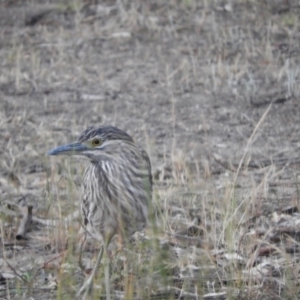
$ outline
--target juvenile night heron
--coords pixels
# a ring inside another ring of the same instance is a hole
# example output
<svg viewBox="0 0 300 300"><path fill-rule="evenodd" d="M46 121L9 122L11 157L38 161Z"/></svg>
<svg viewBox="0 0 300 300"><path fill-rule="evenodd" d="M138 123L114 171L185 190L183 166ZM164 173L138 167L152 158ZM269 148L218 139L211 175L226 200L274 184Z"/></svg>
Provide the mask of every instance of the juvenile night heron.
<svg viewBox="0 0 300 300"><path fill-rule="evenodd" d="M137 231L141 231L146 226L148 215L148 206L151 200L152 188L151 163L148 156L141 146L137 145L129 135L123 131L115 127L109 126L100 126L96 127L90 127L81 133L76 143L64 145L50 151L47 155L80 155L89 158L89 164L85 171L82 190L81 206L85 225L89 233L94 237L102 242L101 248L97 258L96 264L90 277L80 289L79 294L87 292L90 288L97 269L101 261L103 253L114 235L119 234L124 241Z"/></svg>

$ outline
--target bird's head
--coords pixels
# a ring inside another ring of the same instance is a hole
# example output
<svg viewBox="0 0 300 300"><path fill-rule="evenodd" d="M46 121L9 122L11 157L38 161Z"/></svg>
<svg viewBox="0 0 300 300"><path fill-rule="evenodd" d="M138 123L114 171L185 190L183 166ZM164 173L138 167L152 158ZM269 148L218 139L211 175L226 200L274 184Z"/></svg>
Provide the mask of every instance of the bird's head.
<svg viewBox="0 0 300 300"><path fill-rule="evenodd" d="M77 141L77 142L60 146L52 150L47 153L49 155L83 155L88 157L93 158L101 151L102 154L105 150L110 149L118 144L117 141L126 141L130 143L134 143L133 139L129 135L123 131L115 127L111 126L100 126L96 127L92 126L93 127L89 127L81 133Z"/></svg>

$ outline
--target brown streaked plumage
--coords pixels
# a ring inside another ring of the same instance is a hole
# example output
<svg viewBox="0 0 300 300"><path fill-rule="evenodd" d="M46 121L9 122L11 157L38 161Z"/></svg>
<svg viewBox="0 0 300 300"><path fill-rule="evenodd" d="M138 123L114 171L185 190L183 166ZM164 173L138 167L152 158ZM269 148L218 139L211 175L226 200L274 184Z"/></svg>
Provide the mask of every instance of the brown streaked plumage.
<svg viewBox="0 0 300 300"><path fill-rule="evenodd" d="M58 155L62 154L71 155L81 155L87 157L90 162L85 172L82 188L82 211L85 224L88 230L94 237L103 242L101 250L98 256L96 265L90 278L84 285L79 292L80 294L89 290L94 276L102 258L103 248L106 249L112 238L116 234L120 234L124 240L128 239L134 232L142 230L146 226L148 215L148 207L151 200L152 190L151 164L147 153L138 145L133 140L127 133L115 127L109 126L102 126L94 127L92 126L83 131L79 137L77 142L59 147L48 152L48 155Z"/></svg>

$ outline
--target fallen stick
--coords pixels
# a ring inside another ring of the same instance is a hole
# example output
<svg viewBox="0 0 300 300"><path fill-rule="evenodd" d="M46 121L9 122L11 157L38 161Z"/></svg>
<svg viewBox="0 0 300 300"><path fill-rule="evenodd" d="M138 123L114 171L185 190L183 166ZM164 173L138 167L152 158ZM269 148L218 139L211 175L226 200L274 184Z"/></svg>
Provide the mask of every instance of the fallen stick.
<svg viewBox="0 0 300 300"><path fill-rule="evenodd" d="M18 240L25 239L25 236L28 229L32 221L32 206L27 206L29 207L21 207L20 209L22 212L23 217L22 218L16 235L16 239Z"/></svg>

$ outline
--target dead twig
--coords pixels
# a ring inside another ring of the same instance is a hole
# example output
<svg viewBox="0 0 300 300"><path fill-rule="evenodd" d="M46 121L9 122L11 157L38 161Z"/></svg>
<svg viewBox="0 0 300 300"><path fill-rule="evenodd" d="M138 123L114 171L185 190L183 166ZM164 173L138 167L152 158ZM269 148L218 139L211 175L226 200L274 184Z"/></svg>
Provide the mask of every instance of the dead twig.
<svg viewBox="0 0 300 300"><path fill-rule="evenodd" d="M29 228L32 221L32 206L27 206L29 207L20 207L23 217L22 218L17 232L16 237L17 240L24 239L25 239L26 233Z"/></svg>
<svg viewBox="0 0 300 300"><path fill-rule="evenodd" d="M5 261L8 266L12 271L15 275L27 284L29 284L28 280L25 279L22 275L18 273L12 265L6 260Z"/></svg>

